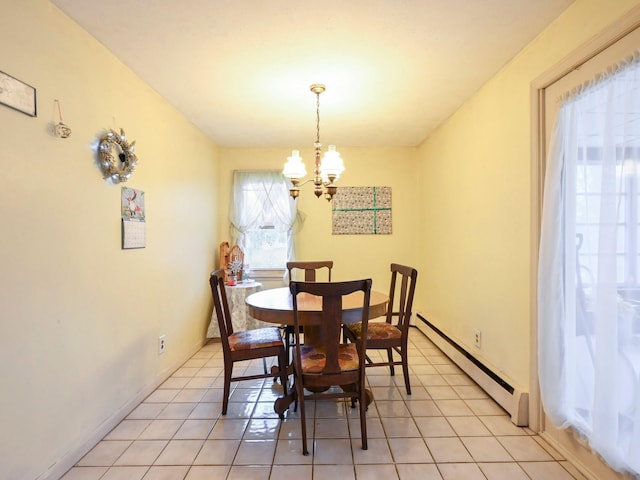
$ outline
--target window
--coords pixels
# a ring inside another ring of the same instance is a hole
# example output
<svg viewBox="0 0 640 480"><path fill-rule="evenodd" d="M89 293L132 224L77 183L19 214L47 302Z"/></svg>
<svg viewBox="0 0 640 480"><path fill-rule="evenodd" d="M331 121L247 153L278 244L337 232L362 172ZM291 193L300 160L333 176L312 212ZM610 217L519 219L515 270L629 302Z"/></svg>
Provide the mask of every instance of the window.
<svg viewBox="0 0 640 480"><path fill-rule="evenodd" d="M640 474L640 327L639 216L638 211L640 179L640 54L635 54L593 81L589 82L567 95L557 115L549 151L545 182L538 283L539 299L539 374L542 399L546 415L560 428L572 427L587 439L590 446L617 470Z"/></svg>
<svg viewBox="0 0 640 480"><path fill-rule="evenodd" d="M287 231L277 230L273 224L266 223L255 229L247 231L245 239L245 247L244 249L247 253L247 262L253 270L268 269L283 269L287 261L288 250Z"/></svg>
<svg viewBox="0 0 640 480"><path fill-rule="evenodd" d="M261 270L285 270L287 260L293 257L293 228L296 217L296 203L290 196L287 181L279 171L234 171L230 216L232 241L241 247L245 255L245 262L252 271Z"/></svg>
<svg viewBox="0 0 640 480"><path fill-rule="evenodd" d="M603 201L603 163L601 159L603 153L588 148L578 152L578 161L576 171L576 228L578 261L581 267L581 280L586 288L598 264L598 247L600 227L600 206ZM616 281L621 291L638 290L639 285L638 238L638 179L635 170L632 149L627 149L626 152L616 151L615 178L617 203L615 207L617 211L616 218Z"/></svg>

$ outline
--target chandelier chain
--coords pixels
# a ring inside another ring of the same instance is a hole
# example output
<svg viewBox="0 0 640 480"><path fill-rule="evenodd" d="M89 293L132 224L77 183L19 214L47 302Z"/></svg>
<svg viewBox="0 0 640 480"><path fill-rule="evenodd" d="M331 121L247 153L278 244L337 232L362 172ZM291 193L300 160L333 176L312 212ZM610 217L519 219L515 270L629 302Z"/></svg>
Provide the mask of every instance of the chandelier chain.
<svg viewBox="0 0 640 480"><path fill-rule="evenodd" d="M316 143L319 144L320 142L320 102L319 100L320 96L320 92L316 93L316 121L317 119L316 126Z"/></svg>

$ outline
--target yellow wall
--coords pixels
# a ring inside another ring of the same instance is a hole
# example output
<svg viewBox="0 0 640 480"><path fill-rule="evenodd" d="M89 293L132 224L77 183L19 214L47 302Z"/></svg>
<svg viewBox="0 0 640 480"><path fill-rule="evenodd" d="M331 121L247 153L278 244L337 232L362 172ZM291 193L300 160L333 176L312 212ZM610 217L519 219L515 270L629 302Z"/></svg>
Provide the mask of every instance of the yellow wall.
<svg viewBox="0 0 640 480"><path fill-rule="evenodd" d="M113 423L202 344L211 304L207 281L217 244L217 147L98 43L46 0L0 0L0 69L37 88L38 117L33 118L0 105L0 264L2 268L0 295L2 333L0 337L0 479L31 480L49 472L60 474L65 462L105 434ZM123 251L120 247L120 186L104 182L96 163L95 144L103 129L124 127L129 140L136 140L139 164L127 186L143 189L147 199L147 243L144 249ZM53 101L60 98L65 122L74 130L71 137L63 140L51 135L51 123L58 120ZM167 353L157 355L158 335L167 334Z"/></svg>
<svg viewBox="0 0 640 480"><path fill-rule="evenodd" d="M303 227L297 234L295 245L297 260L333 260L332 280L345 280L357 278L373 278L373 289L387 292L390 278L389 266L392 262L412 265L416 243L416 224L414 196L417 185L414 174L416 149L412 148L350 148L337 146L347 167L338 182L338 186L390 186L392 190L392 211L393 233L389 235L331 235L331 205L323 198L315 198L312 185L302 186L297 209L306 216ZM253 169L271 169L282 170L287 157L291 154L291 149L230 149L220 148L221 171L219 232L221 241L229 240L228 215L232 170ZM313 153L311 149L301 151L308 172L312 171Z"/></svg>
<svg viewBox="0 0 640 480"><path fill-rule="evenodd" d="M530 328L531 310L530 293L532 289L530 256L537 231L532 226L532 160L531 115L531 82L629 11L639 1L578 0L469 100L419 148L419 176L424 188L420 188L418 203L423 207L420 249L416 250L418 270L425 272L418 286L418 309L439 328L462 343L473 353L500 373L526 389L535 389L530 384ZM473 328L482 330L482 346L479 351L473 345Z"/></svg>

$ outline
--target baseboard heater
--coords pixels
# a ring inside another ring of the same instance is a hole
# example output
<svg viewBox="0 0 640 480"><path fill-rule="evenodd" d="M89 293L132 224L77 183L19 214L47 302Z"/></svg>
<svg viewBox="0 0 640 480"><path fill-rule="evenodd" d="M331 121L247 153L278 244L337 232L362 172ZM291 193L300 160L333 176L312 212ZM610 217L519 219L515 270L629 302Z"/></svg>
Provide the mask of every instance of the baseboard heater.
<svg viewBox="0 0 640 480"><path fill-rule="evenodd" d="M512 422L519 426L527 426L529 417L529 403L528 392L523 391L523 389L513 385L513 383L502 378L476 358L420 314L415 315L418 320L414 325L422 332L448 357L471 378L506 411L510 414Z"/></svg>

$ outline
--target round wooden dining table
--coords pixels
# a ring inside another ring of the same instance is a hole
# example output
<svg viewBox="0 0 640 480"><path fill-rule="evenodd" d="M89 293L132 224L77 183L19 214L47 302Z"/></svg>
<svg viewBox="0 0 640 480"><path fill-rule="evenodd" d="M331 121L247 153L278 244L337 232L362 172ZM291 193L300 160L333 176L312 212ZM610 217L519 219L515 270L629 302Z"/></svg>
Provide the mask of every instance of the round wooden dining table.
<svg viewBox="0 0 640 480"><path fill-rule="evenodd" d="M245 300L249 315L259 320L280 325L293 325L294 321L292 296L288 287L277 288L265 290L251 294ZM322 323L322 298L305 293L300 293L298 297L298 315L300 323L305 326L304 339L305 344L316 344L320 336L318 331ZM342 308L344 323L360 321L362 313L363 292L355 292L344 297ZM376 318L385 315L389 299L388 295L380 292L371 291L370 299L369 318ZM295 390L291 389L275 401L274 408L281 418L295 398ZM373 399L371 392L367 391L367 406Z"/></svg>
<svg viewBox="0 0 640 480"><path fill-rule="evenodd" d="M245 301L247 305L249 315L259 320L280 325L293 325L294 321L292 296L288 287L269 289L254 293L248 296ZM322 315L322 301L320 297L301 292L298 297L298 309L300 324L305 325L321 325ZM363 297L363 292L355 292L344 297L343 304L343 321L347 323L360 320ZM374 318L382 316L386 313L389 298L387 294L371 290L369 317Z"/></svg>

